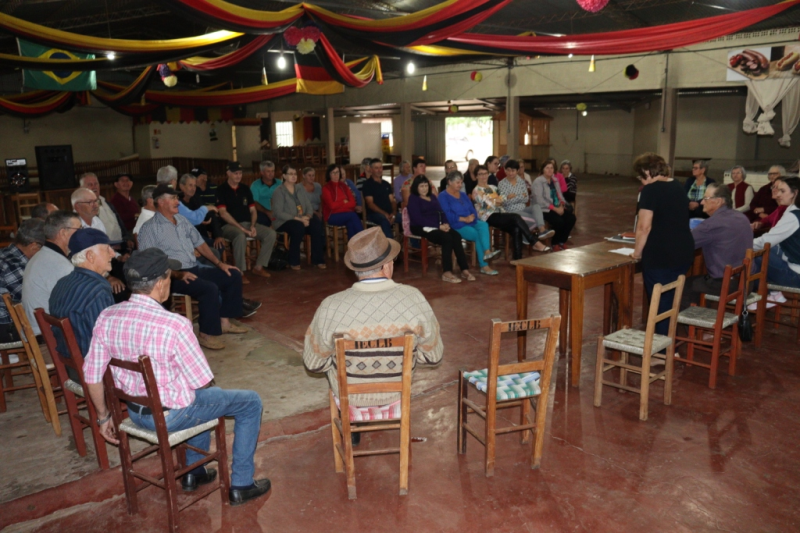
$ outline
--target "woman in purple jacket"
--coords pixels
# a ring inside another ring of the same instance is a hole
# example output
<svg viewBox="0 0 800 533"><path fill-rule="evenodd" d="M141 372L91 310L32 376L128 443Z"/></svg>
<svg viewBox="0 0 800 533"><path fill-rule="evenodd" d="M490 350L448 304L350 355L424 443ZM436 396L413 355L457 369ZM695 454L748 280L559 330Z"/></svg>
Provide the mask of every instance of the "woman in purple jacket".
<svg viewBox="0 0 800 533"><path fill-rule="evenodd" d="M469 272L467 258L462 245L462 237L457 231L451 228L436 196L431 195L431 184L426 176L420 175L413 180L410 190L407 209L411 232L415 235L422 237L442 247L443 282L460 283L460 279L452 273L452 254L454 253L463 278L469 281L474 281L475 277Z"/></svg>

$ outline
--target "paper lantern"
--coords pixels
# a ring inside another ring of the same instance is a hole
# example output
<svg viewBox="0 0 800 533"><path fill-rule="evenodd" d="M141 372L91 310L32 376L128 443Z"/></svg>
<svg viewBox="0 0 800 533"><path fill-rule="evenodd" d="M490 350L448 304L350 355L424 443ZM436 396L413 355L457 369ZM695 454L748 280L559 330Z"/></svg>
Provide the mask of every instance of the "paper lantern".
<svg viewBox="0 0 800 533"><path fill-rule="evenodd" d="M587 108L587 104L583 103L579 103L576 105L576 109L579 111L585 111Z"/></svg>
<svg viewBox="0 0 800 533"><path fill-rule="evenodd" d="M317 42L321 35L319 28L312 25L301 28L293 27L288 28L284 33L284 38L289 45L294 47L302 54L308 54L314 51Z"/></svg>
<svg viewBox="0 0 800 533"><path fill-rule="evenodd" d="M609 0L577 0L577 3L585 10L594 13L601 11L609 2Z"/></svg>
<svg viewBox="0 0 800 533"><path fill-rule="evenodd" d="M483 81L482 80L482 73L477 71L473 71L470 76L471 80L477 82Z"/></svg>
<svg viewBox="0 0 800 533"><path fill-rule="evenodd" d="M634 80L638 77L639 73L638 69L635 66L631 64L626 67L624 73L625 77L629 79L630 80Z"/></svg>
<svg viewBox="0 0 800 533"><path fill-rule="evenodd" d="M158 71L163 83L168 87L174 87L177 83L178 80L171 68L166 64L159 64L157 68Z"/></svg>
<svg viewBox="0 0 800 533"><path fill-rule="evenodd" d="M459 108L458 107L458 106L454 104L449 107L449 112L453 113L457 113Z"/></svg>

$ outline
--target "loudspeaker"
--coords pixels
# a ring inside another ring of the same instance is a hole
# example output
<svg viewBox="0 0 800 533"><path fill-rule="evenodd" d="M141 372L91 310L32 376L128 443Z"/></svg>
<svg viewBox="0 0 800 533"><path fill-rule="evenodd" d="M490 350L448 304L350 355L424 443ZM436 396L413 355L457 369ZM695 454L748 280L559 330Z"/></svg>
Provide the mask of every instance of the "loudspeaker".
<svg viewBox="0 0 800 533"><path fill-rule="evenodd" d="M12 193L25 193L30 192L30 184L28 179L27 160L23 158L18 159L5 159L6 171L10 189L11 189Z"/></svg>
<svg viewBox="0 0 800 533"><path fill-rule="evenodd" d="M72 151L72 145L60 145L56 146L36 146L35 150L39 176L39 185L41 190L68 189L73 189L77 187L75 176Z"/></svg>

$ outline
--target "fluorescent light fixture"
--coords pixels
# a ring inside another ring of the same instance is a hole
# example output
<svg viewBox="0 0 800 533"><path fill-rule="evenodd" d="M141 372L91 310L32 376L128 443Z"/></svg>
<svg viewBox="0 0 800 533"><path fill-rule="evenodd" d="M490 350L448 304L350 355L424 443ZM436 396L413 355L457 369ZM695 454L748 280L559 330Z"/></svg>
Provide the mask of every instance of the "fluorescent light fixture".
<svg viewBox="0 0 800 533"><path fill-rule="evenodd" d="M414 73L416 69L415 65L413 62L409 62L407 65L406 70L408 74L414 74Z"/></svg>
<svg viewBox="0 0 800 533"><path fill-rule="evenodd" d="M116 56L114 52L108 52L106 55L107 59L112 60L114 60Z"/></svg>
<svg viewBox="0 0 800 533"><path fill-rule="evenodd" d="M280 69L285 69L287 65L287 62L283 54L281 54L278 59L277 62L277 67Z"/></svg>

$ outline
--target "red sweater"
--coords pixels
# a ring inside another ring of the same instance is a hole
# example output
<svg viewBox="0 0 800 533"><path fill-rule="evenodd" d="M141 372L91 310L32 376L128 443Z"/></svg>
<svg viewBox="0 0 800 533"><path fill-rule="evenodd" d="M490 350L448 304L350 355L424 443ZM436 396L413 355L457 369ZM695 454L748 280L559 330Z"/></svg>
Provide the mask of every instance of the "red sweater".
<svg viewBox="0 0 800 533"><path fill-rule="evenodd" d="M337 182L329 181L324 186L322 192L322 205L323 217L326 222L332 214L354 211L356 207L356 203L351 190L348 186L341 181Z"/></svg>

